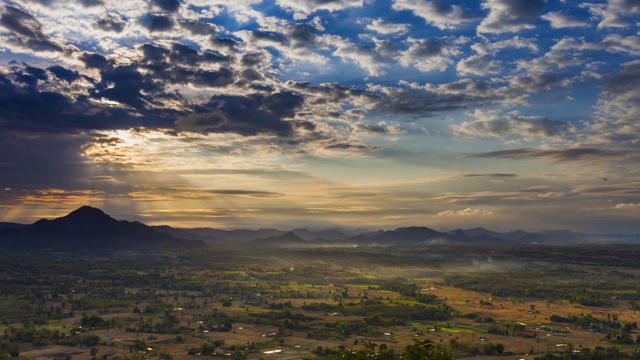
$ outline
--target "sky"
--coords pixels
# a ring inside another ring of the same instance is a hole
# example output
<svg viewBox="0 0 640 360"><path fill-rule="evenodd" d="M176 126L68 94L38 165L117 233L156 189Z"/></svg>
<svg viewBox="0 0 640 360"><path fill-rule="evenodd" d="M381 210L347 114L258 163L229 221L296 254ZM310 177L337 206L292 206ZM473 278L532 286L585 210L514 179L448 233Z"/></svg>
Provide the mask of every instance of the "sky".
<svg viewBox="0 0 640 360"><path fill-rule="evenodd" d="M0 0L0 221L25 223L61 216L83 205L97 206L115 218L181 227L258 228L334 227L388 229L404 226L426 226L436 229L485 227L496 231L562 229L591 232L640 232L640 0L485 0L479 1L403 0Z"/></svg>

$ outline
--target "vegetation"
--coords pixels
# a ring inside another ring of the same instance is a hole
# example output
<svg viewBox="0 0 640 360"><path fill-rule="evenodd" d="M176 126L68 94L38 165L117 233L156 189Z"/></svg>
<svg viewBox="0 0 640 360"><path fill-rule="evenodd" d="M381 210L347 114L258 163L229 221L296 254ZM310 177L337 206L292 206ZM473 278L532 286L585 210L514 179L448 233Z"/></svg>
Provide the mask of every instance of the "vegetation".
<svg viewBox="0 0 640 360"><path fill-rule="evenodd" d="M561 261L561 248L527 247L412 247L405 245L395 248L347 248L226 250L193 253L181 252L150 255L58 254L51 256L9 253L0 255L0 359L41 357L58 358L168 359L203 356L239 359L258 359L281 351L296 359L451 359L481 355L489 356L534 354L539 360L639 358L635 349L640 345L637 317L640 300L640 266L627 260L621 252L603 254L602 247L571 249L566 261ZM634 258L638 252L632 247L627 256Z"/></svg>

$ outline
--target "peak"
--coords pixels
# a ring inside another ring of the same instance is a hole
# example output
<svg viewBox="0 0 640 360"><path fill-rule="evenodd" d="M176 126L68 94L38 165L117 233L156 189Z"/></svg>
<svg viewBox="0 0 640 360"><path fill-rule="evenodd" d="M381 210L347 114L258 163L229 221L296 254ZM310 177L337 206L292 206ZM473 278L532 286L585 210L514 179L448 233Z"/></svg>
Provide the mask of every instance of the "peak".
<svg viewBox="0 0 640 360"><path fill-rule="evenodd" d="M59 219L87 222L86 221L92 222L97 221L115 220L108 215L100 209L88 206L83 206L63 217Z"/></svg>
<svg viewBox="0 0 640 360"><path fill-rule="evenodd" d="M101 210L100 209L88 206L85 205L75 210L67 215L68 216L82 216L91 215L96 216L94 215L108 216Z"/></svg>

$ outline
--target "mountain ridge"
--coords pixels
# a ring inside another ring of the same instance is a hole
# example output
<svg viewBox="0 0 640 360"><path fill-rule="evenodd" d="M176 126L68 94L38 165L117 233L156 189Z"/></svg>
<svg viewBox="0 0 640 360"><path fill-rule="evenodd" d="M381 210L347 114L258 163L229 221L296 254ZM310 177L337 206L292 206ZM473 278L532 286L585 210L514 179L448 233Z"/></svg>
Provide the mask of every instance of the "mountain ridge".
<svg viewBox="0 0 640 360"><path fill-rule="evenodd" d="M148 226L140 222L119 220L113 218L100 209L87 206L83 206L66 215L55 219L41 219L30 225L11 223L0 223L0 246L10 249L114 250L123 249L145 250L154 249L185 249L204 248L208 245L253 246L259 245L270 246L304 246L342 244L374 245L485 244L565 245L584 243L640 243L640 235L632 234L596 234L580 233L569 230L548 230L533 232L518 230L499 232L480 227L439 231L423 226L398 227L392 230L381 230L358 233L352 237L348 231L337 228L319 229L297 228L287 231L272 228L223 230L210 228L174 228L166 225L156 226Z"/></svg>

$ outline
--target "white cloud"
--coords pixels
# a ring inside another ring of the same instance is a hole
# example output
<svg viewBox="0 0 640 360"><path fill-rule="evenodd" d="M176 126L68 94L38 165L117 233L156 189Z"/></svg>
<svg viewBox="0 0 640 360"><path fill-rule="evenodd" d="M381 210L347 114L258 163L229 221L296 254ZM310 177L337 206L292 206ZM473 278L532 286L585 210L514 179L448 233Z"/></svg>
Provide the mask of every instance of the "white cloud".
<svg viewBox="0 0 640 360"><path fill-rule="evenodd" d="M589 134L588 141L598 143L611 143L624 144L628 146L637 146L640 142L640 124L638 120L640 116L640 89L637 85L640 81L640 60L636 60L621 65L617 73L607 78L605 82L606 86L597 105L595 120L589 124L585 132Z"/></svg>
<svg viewBox="0 0 640 360"><path fill-rule="evenodd" d="M438 1L424 0L394 0L392 8L399 11L404 10L412 11L414 15L423 18L429 24L442 30L447 29L454 29L469 21L477 20L478 16L474 16L467 13L463 7L459 5L447 5Z"/></svg>
<svg viewBox="0 0 640 360"><path fill-rule="evenodd" d="M559 11L557 12L550 12L542 16L541 18L550 22L551 27L555 29L567 28L584 27L589 27L588 23L568 16Z"/></svg>
<svg viewBox="0 0 640 360"><path fill-rule="evenodd" d="M619 203L614 206L614 209L640 209L640 203Z"/></svg>
<svg viewBox="0 0 640 360"><path fill-rule="evenodd" d="M477 54L466 58L457 63L456 68L459 74L464 75L479 75L479 76L491 74L499 74L502 70L502 61L494 60L492 56L488 54L481 55Z"/></svg>
<svg viewBox="0 0 640 360"><path fill-rule="evenodd" d="M627 27L633 24L631 19L640 16L640 3L636 0L608 0L606 4L596 3L586 3L581 6L589 10L591 14L602 19L598 24L598 28L605 28L609 27L620 28Z"/></svg>
<svg viewBox="0 0 640 360"><path fill-rule="evenodd" d="M479 209L470 208L466 208L461 210L447 210L439 212L434 216L439 217L443 217L464 216L485 216L494 214L490 211Z"/></svg>
<svg viewBox="0 0 640 360"><path fill-rule="evenodd" d="M475 120L451 126L452 133L456 136L471 138L474 137L495 137L504 140L523 139L527 141L533 141L542 139L551 140L563 140L563 136L572 128L565 122L555 121L539 116L525 116L515 112L503 114L495 110L484 110L476 109L473 116Z"/></svg>
<svg viewBox="0 0 640 360"><path fill-rule="evenodd" d="M483 8L489 11L488 15L480 24L477 29L478 33L494 33L517 32L527 29L533 29L535 26L531 24L546 5L546 0L485 0L482 5Z"/></svg>
<svg viewBox="0 0 640 360"><path fill-rule="evenodd" d="M588 42L581 38L572 38L570 37L561 39L557 44L552 47L552 50L568 50L591 51L599 51L603 50L612 53L623 53L636 56L640 55L640 33L636 35L624 36L617 34L612 34L605 37L599 42Z"/></svg>
<svg viewBox="0 0 640 360"><path fill-rule="evenodd" d="M387 40L380 40L374 39L374 44L355 44L345 39L335 36L326 35L326 43L336 47L333 55L352 61L361 68L365 70L370 76L378 76L383 74L385 68L389 66L392 59L396 57L397 51L395 42Z"/></svg>
<svg viewBox="0 0 640 360"><path fill-rule="evenodd" d="M407 32L409 28L408 24L391 23L385 20L379 18L372 21L366 28L369 30L374 31L380 34L386 35L395 34L403 34Z"/></svg>
<svg viewBox="0 0 640 360"><path fill-rule="evenodd" d="M401 65L406 67L413 66L423 72L436 71L445 71L449 65L453 64L453 57L459 55L460 52L456 44L446 38L438 40L422 39L417 39L409 38L407 41L410 45L408 49L401 55L399 61Z"/></svg>
<svg viewBox="0 0 640 360"><path fill-rule="evenodd" d="M331 1L321 0L307 0L303 1L297 0L277 0L277 4L281 7L294 13L294 18L299 20L307 18L311 14L319 10L326 10L330 12L334 12L348 8L355 7L359 8L363 6L364 0L335 0Z"/></svg>

